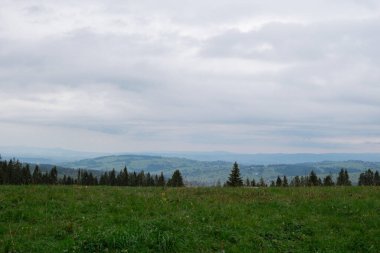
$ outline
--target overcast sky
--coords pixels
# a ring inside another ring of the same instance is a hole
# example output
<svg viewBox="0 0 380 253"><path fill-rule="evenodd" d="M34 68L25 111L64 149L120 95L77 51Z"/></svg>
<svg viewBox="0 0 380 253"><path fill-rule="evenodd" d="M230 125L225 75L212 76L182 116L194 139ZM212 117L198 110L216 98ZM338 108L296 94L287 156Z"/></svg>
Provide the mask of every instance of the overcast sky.
<svg viewBox="0 0 380 253"><path fill-rule="evenodd" d="M303 0L279 1L237 0L233 1L195 0L141 0L137 1L119 0L75 0L62 1L0 0L0 146L23 146L56 147L87 151L121 152L162 151L211 151L220 150L246 153L293 152L380 152L380 5L378 0Z"/></svg>

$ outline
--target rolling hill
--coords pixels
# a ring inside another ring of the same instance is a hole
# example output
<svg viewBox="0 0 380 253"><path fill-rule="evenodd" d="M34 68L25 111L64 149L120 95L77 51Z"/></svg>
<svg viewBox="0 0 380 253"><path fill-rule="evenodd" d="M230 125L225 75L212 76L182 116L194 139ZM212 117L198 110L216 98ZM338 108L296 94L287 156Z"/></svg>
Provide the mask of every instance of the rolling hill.
<svg viewBox="0 0 380 253"><path fill-rule="evenodd" d="M67 168L78 168L96 170L110 170L112 169L119 170L126 166L130 170L138 171L143 170L146 172L157 174L163 171L166 176L170 176L174 170L179 169L185 177L186 181L201 184L214 184L219 180L223 183L227 178L232 166L232 162L218 161L200 161L183 158L141 155L115 155L113 156L106 156L72 162L61 163L60 166ZM336 175L341 168L347 169L354 183L357 179L360 172L368 168L380 170L380 162L367 162L356 160L350 161L332 161L286 164L260 165L240 165L242 178L248 177L258 179L263 176L266 180L273 180L279 175L285 175L291 177L297 175L308 175L312 169L320 176L331 174Z"/></svg>

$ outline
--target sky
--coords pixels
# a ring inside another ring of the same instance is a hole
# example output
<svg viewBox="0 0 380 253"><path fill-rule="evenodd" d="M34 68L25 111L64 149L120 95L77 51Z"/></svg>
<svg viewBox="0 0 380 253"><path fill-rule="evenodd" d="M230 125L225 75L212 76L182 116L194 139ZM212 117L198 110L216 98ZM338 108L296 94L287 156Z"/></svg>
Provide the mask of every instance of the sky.
<svg viewBox="0 0 380 253"><path fill-rule="evenodd" d="M279 1L237 0L233 1L195 0L138 0L100 0L64 1L0 0L0 146L58 147L83 151L110 152L223 151L242 153L283 153L380 152L380 2L376 0L297 0Z"/></svg>

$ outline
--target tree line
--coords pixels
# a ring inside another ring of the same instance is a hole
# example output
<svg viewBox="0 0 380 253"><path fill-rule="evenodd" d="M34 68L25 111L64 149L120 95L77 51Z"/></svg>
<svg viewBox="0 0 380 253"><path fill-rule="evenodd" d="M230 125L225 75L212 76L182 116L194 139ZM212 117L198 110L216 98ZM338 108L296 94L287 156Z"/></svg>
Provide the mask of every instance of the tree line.
<svg viewBox="0 0 380 253"><path fill-rule="evenodd" d="M277 176L277 180L271 180L268 186L275 187L286 187L291 186L295 187L318 186L352 186L348 171L345 169L341 169L335 182L332 175L328 175L323 178L318 177L316 173L312 170L309 175L305 176L295 176L289 181L286 176ZM234 187L244 186L251 187L267 187L268 185L262 177L260 178L259 182L256 182L255 179L250 180L248 177L244 183L242 177L241 179L240 170L238 165L236 161L232 168L228 179L223 186ZM373 172L372 170L368 169L368 170L360 174L359 179L358 186L380 186L380 176L378 171Z"/></svg>
<svg viewBox="0 0 380 253"><path fill-rule="evenodd" d="M42 172L39 166L36 164L32 172L30 166L31 165L22 163L18 160L12 159L8 161L4 160L0 160L0 184L24 185L33 184L47 184L51 185L55 184L70 185L99 185L122 186L158 186L180 187L184 186L183 178L179 170L174 171L172 177L166 180L162 172L158 175L154 175L143 171L137 172L129 172L126 166L119 173L114 170L104 172L98 177L91 172L86 170L78 169L76 177L66 176L58 177L58 171L55 165L50 171Z"/></svg>

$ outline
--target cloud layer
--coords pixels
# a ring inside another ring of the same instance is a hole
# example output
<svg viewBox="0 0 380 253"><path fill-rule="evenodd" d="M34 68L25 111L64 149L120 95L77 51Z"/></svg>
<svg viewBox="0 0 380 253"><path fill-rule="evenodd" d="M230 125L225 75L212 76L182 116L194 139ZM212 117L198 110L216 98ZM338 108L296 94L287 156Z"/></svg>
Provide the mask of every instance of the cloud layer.
<svg viewBox="0 0 380 253"><path fill-rule="evenodd" d="M247 1L183 1L67 1L60 3L48 1L4 1L0 13L0 117L1 145L30 145L50 147L56 146L91 151L136 151L221 150L243 152L380 152L380 34L380 10L377 1L336 0L332 1Z"/></svg>

